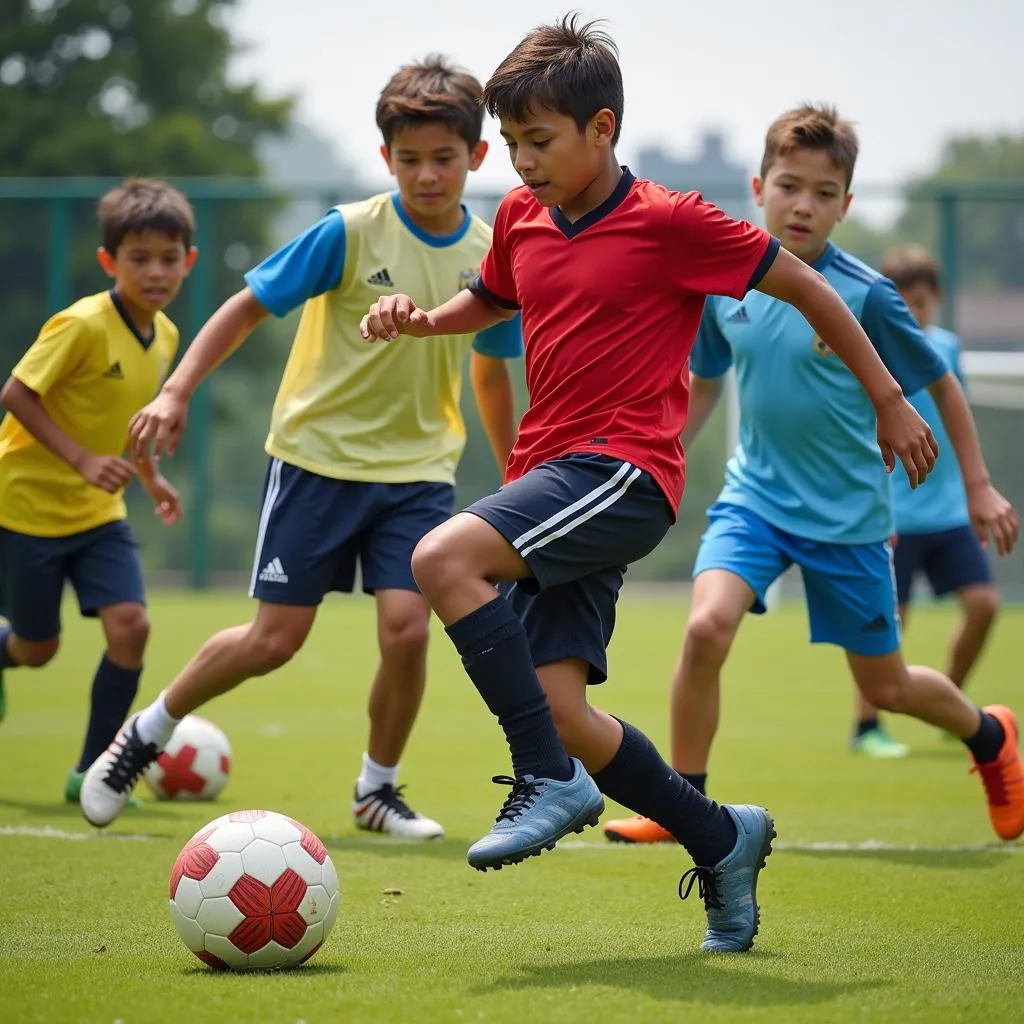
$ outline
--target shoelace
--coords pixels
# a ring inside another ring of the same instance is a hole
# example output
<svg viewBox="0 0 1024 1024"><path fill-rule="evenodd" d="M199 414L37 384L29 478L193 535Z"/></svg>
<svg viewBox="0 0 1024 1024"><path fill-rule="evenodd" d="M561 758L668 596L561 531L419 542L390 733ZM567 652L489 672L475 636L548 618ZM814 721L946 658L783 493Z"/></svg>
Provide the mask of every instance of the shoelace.
<svg viewBox="0 0 1024 1024"><path fill-rule="evenodd" d="M679 883L679 897L683 900L687 899L696 883L698 887L698 897L703 900L706 910L722 909L723 905L718 886L718 880L714 869L700 866L695 866L684 873L681 877ZM684 892L684 884L688 881L686 885Z"/></svg>
<svg viewBox="0 0 1024 1024"><path fill-rule="evenodd" d="M400 817L411 820L417 816L406 803L402 797L402 793L405 788L405 784L396 787L386 784L377 790L366 795L363 800L376 800L383 804Z"/></svg>
<svg viewBox="0 0 1024 1024"><path fill-rule="evenodd" d="M146 766L156 758L157 752L154 744L143 745L137 738L133 728L131 732L125 731L119 752L107 771L104 781L114 792L122 793L133 788Z"/></svg>
<svg viewBox="0 0 1024 1024"><path fill-rule="evenodd" d="M1004 806L1010 803L1007 790L1005 777L1002 770L1003 765L1000 759L991 762L977 763L971 768L971 773L980 773L989 802L996 806Z"/></svg>
<svg viewBox="0 0 1024 1024"><path fill-rule="evenodd" d="M514 821L531 806L540 793L540 786L534 779L518 779L503 775L492 776L492 782L499 785L507 785L511 787L511 791L495 820L499 823L503 820Z"/></svg>

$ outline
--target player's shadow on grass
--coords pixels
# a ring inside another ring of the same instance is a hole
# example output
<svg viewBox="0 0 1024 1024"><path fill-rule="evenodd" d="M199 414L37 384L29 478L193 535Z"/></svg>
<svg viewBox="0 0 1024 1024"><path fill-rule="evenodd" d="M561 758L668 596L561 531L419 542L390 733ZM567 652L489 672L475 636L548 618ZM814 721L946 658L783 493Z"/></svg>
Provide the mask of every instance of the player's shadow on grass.
<svg viewBox="0 0 1024 1024"><path fill-rule="evenodd" d="M320 836L331 853L338 852L364 853L383 858L415 857L447 861L464 861L470 840L461 838L450 838L427 840L403 840L382 836L360 835Z"/></svg>
<svg viewBox="0 0 1024 1024"><path fill-rule="evenodd" d="M739 970L726 966L713 956L696 951L670 956L622 959L611 958L576 964L554 964L525 963L520 965L521 976L501 979L473 989L474 994L519 993L538 988L564 990L587 985L642 992L652 998L679 1003L752 1006L826 1003L841 997L881 987L889 983L880 980L862 979L843 981L813 980L809 978L782 978L765 975L760 969L775 957L756 951L743 955L743 963L758 962L759 973L747 973L734 958L724 958L726 962L736 964Z"/></svg>
<svg viewBox="0 0 1024 1024"><path fill-rule="evenodd" d="M1009 854L994 846L990 849L949 850L933 849L874 850L870 849L824 850L786 850L786 856L812 857L822 860L853 859L892 864L931 868L972 870L982 868L992 868L1006 861Z"/></svg>
<svg viewBox="0 0 1024 1024"><path fill-rule="evenodd" d="M58 800L46 803L12 799L0 797L0 809L7 808L21 810L33 815L50 819L65 819L83 821L82 814L79 804ZM140 808L125 809L119 820L123 823L137 823L141 825L154 819L171 820L181 820L181 814L170 809L162 809L157 803L146 803Z"/></svg>

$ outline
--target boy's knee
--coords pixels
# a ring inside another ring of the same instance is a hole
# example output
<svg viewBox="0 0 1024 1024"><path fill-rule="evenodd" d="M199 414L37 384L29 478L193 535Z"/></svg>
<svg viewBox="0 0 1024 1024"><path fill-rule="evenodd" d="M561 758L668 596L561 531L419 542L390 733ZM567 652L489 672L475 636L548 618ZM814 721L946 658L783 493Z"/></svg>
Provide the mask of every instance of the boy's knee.
<svg viewBox="0 0 1024 1024"><path fill-rule="evenodd" d="M265 625L251 630L248 638L249 648L255 662L253 669L256 674L268 673L287 664L302 647L305 639L305 633L300 635L295 631L270 625Z"/></svg>
<svg viewBox="0 0 1024 1024"><path fill-rule="evenodd" d="M60 645L60 637L55 637L48 640L36 642L25 641L18 638L12 652L17 658L19 664L26 667L35 668L42 667L51 662L58 652Z"/></svg>
<svg viewBox="0 0 1024 1024"><path fill-rule="evenodd" d="M127 604L113 610L104 617L104 625L108 639L110 647L129 646L138 650L144 648L148 640L150 628L149 621L144 606L135 604Z"/></svg>
<svg viewBox="0 0 1024 1024"><path fill-rule="evenodd" d="M969 620L979 625L987 626L995 619L999 609L999 600L998 593L994 587L978 587L969 589L963 593L963 601L965 613Z"/></svg>
<svg viewBox="0 0 1024 1024"><path fill-rule="evenodd" d="M696 610L692 613L686 628L684 648L691 656L715 660L724 660L729 650L735 631L736 625L725 612L713 606Z"/></svg>
<svg viewBox="0 0 1024 1024"><path fill-rule="evenodd" d="M400 658L421 657L426 653L429 637L429 619L422 615L404 615L394 617L382 622L380 629L380 647L382 656Z"/></svg>

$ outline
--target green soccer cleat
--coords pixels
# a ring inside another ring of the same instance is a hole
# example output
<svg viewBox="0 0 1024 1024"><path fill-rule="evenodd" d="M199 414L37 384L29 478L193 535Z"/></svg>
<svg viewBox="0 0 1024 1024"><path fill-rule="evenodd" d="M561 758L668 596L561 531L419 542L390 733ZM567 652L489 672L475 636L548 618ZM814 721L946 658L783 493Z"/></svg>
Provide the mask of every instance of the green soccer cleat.
<svg viewBox="0 0 1024 1024"><path fill-rule="evenodd" d="M851 751L876 759L897 759L907 757L911 752L911 748L907 745L895 740L880 727L876 727L854 738L851 743Z"/></svg>
<svg viewBox="0 0 1024 1024"><path fill-rule="evenodd" d="M66 803L75 804L80 803L80 795L85 773L79 772L72 768L69 772L65 783L64 798ZM142 806L142 800L132 793L127 802L127 806L137 808Z"/></svg>

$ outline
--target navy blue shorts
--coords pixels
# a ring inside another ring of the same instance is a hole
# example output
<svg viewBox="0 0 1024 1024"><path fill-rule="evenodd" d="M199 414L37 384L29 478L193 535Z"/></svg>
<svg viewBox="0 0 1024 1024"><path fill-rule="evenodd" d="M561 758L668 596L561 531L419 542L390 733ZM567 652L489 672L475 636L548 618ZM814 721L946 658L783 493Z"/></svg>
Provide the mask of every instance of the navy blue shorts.
<svg viewBox="0 0 1024 1024"><path fill-rule="evenodd" d="M352 592L358 562L363 592L371 594L380 589L418 590L410 569L413 549L424 535L451 517L454 507L454 486L445 483L421 482L395 484L339 480L320 475L273 458L268 466L249 595L271 603L304 606L318 606L329 591Z"/></svg>
<svg viewBox="0 0 1024 1024"><path fill-rule="evenodd" d="M61 629L61 605L65 580L72 584L83 616L95 617L100 609L122 603L145 604L144 587L137 543L128 523L122 519L75 534L58 537L40 537L0 528L0 608L16 635L29 642L42 642L59 636Z"/></svg>
<svg viewBox="0 0 1024 1024"><path fill-rule="evenodd" d="M899 534L894 551L894 561L898 600L901 605L909 602L914 577L920 573L926 577L934 594L940 596L959 591L965 587L992 584L992 574L990 564L973 528L967 525L939 532Z"/></svg>
<svg viewBox="0 0 1024 1024"><path fill-rule="evenodd" d="M653 551L673 523L673 512L662 490L648 473L626 462L597 454L577 453L539 465L519 479L465 509L490 523L521 554L533 577L500 586L500 591L512 604L525 626L536 667L576 657L590 663L590 683L601 683L607 678L607 649L614 627L616 602L627 566Z"/></svg>

